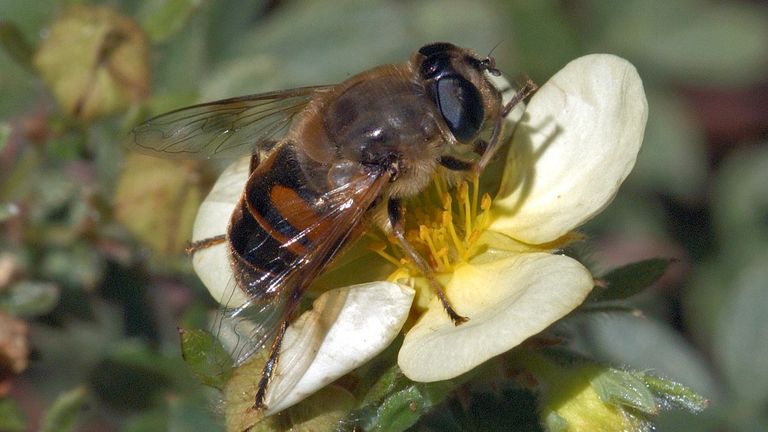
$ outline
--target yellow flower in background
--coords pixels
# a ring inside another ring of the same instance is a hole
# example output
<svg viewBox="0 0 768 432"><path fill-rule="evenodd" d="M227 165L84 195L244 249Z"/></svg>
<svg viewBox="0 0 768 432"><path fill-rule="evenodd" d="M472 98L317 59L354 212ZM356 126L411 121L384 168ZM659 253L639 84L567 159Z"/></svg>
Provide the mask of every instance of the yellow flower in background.
<svg viewBox="0 0 768 432"><path fill-rule="evenodd" d="M396 269L387 280L332 290L318 297L313 308L289 327L277 371L266 398L270 413L286 408L371 359L390 344L410 315L412 319L397 360L405 376L415 381L428 382L454 378L540 332L578 306L594 286L591 274L580 262L552 253L578 237L573 231L607 206L634 165L643 137L648 108L640 79L631 63L611 55L589 55L569 63L533 96L514 132L496 196L484 193L483 179L463 183L451 191L440 179L435 182L439 204L423 205L425 197L419 197L405 209L408 236L431 263L454 309L470 321L456 327L421 276L398 256L398 250L379 245L375 252L391 261L381 266ZM229 217L246 180L247 164L242 162L225 171L199 210L193 240L224 234ZM232 280L225 245L218 245L195 253L195 270L217 300L222 301ZM364 274L381 274L381 269L361 267L353 261L334 270L361 277L357 282L370 281ZM242 304L245 299L226 297L228 305Z"/></svg>

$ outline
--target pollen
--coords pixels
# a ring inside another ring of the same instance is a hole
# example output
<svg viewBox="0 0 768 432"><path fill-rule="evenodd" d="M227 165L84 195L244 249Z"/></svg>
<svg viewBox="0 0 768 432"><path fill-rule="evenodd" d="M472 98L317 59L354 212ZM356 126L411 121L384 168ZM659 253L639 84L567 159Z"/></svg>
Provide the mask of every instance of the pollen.
<svg viewBox="0 0 768 432"><path fill-rule="evenodd" d="M452 273L458 264L465 263L471 259L475 244L483 231L488 227L490 220L491 197L487 193L480 195L479 178L475 176L454 186L450 186L443 176L436 175L430 188L405 203L405 215L404 219L407 239L427 261L436 275ZM379 242L370 249L398 268L389 279L402 274L419 275L419 271L399 246L395 238L389 238L387 243Z"/></svg>

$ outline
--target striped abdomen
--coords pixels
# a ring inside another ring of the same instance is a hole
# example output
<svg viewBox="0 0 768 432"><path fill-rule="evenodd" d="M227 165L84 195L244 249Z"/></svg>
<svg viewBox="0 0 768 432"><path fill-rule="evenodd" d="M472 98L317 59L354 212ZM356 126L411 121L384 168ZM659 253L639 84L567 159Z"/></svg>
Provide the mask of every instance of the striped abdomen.
<svg viewBox="0 0 768 432"><path fill-rule="evenodd" d="M253 299L267 299L277 294L287 278L295 278L288 283L306 285L350 238L347 234L340 236L338 230L333 230L333 217L328 217L327 211L333 211L332 206L325 202L326 195L308 186L306 176L289 145L282 145L273 152L250 176L244 193L233 214L229 230L229 239L233 265L239 286ZM328 238L333 236L341 237L337 239ZM311 255L320 253L321 257ZM307 287L301 285L300 291Z"/></svg>

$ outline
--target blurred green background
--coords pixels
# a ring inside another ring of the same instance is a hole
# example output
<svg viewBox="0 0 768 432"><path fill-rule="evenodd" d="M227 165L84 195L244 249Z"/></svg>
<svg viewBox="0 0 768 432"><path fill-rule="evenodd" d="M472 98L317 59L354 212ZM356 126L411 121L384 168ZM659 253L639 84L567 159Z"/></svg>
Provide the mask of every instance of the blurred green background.
<svg viewBox="0 0 768 432"><path fill-rule="evenodd" d="M541 84L572 58L595 52L615 53L633 62L643 79L650 108L645 140L636 168L609 209L583 229L591 235L590 255L597 268L605 269L658 255L678 260L655 286L630 302L645 314L596 314L572 323L579 335L576 344L583 352L616 365L651 371L687 384L711 400L711 408L698 415L674 411L660 415L658 431L768 431L768 219L768 4L756 1L651 0L407 1L112 0L108 2L0 0L0 360L0 430L153 431L219 431L209 392L192 377L179 356L177 325L202 326L211 303L182 252L195 210L221 166L193 161L165 161L129 154L121 144L131 126L146 116L196 102L303 85L333 83L377 64L401 61L424 43L443 40L495 55L500 69L512 77L526 75Z"/></svg>

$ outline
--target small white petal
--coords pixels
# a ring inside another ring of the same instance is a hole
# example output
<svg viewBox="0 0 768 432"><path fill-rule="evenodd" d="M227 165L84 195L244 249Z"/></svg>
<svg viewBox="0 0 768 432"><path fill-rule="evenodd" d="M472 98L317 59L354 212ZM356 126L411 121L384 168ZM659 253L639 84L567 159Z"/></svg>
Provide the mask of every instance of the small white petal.
<svg viewBox="0 0 768 432"><path fill-rule="evenodd" d="M429 382L450 379L468 371L489 359L518 345L526 339L540 332L578 306L592 289L593 279L589 271L576 261L568 257L543 253L512 254L505 258L476 265L468 264L458 267L446 287L446 294L458 313L469 318L468 322L455 327L437 299L433 299L427 311L407 334L399 354L398 363L406 377L419 382Z"/></svg>
<svg viewBox="0 0 768 432"><path fill-rule="evenodd" d="M268 408L266 415L280 411L300 401L350 371L362 365L387 347L398 334L408 315L415 293L413 289L388 282L374 282L329 291L320 296L313 304L313 308L305 313L289 326L286 332L277 369L267 393L266 403Z"/></svg>
<svg viewBox="0 0 768 432"><path fill-rule="evenodd" d="M230 165L221 175L199 208L193 228L192 240L197 241L225 234L234 208L240 197L248 177L250 158L244 158ZM223 243L194 252L192 260L194 269L198 276L214 298L220 303L227 299L226 306L233 307L244 304L246 299L241 290L236 289L227 251L227 245Z"/></svg>
<svg viewBox="0 0 768 432"><path fill-rule="evenodd" d="M647 117L647 103L641 81L635 69L629 62L613 55L595 54L576 59L567 65L547 82L532 98L522 121L515 131L501 190L494 202L494 219L489 229L507 234L526 243L539 244L552 241L579 226L598 213L610 202L633 167L642 141Z"/></svg>

